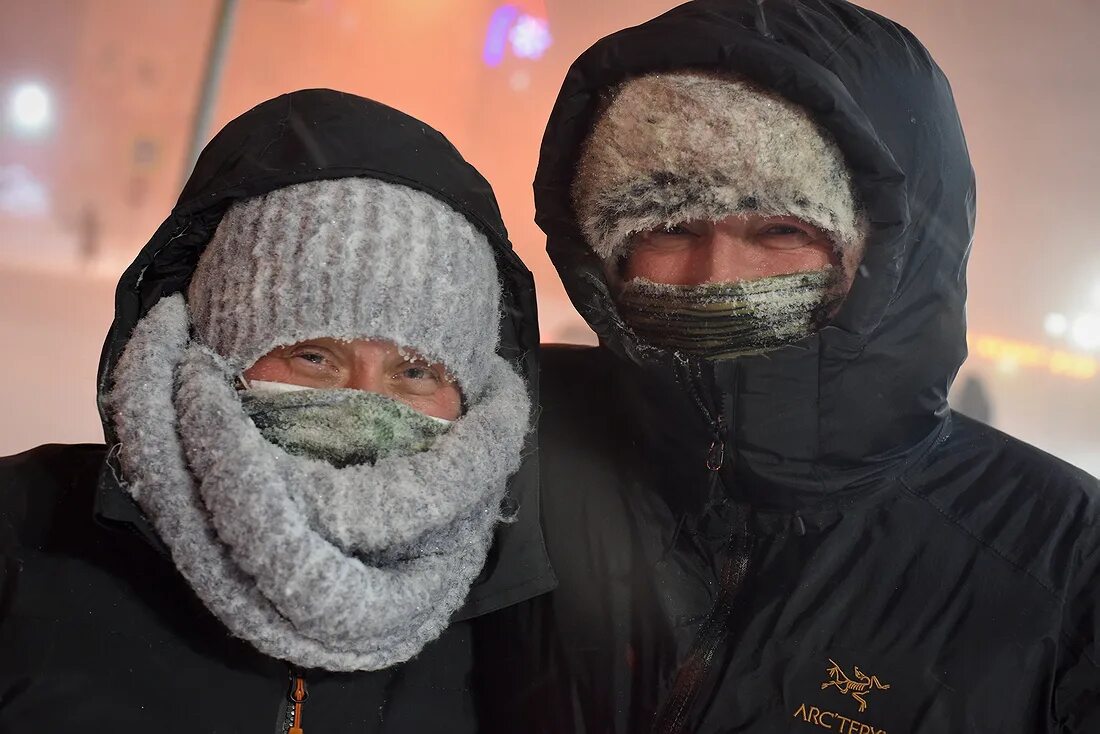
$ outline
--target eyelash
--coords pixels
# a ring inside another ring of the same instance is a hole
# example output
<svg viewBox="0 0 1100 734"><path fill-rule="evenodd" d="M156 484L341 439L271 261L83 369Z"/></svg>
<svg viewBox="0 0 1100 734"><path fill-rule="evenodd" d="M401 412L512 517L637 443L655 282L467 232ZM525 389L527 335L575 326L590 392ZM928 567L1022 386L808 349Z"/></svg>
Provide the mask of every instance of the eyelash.
<svg viewBox="0 0 1100 734"><path fill-rule="evenodd" d="M410 377L410 379L423 379L427 378L439 382L443 382L438 372L427 365L419 364L409 364L399 373L403 376ZM412 377L408 373L414 370L424 373L419 377Z"/></svg>
<svg viewBox="0 0 1100 734"><path fill-rule="evenodd" d="M793 225L781 224L777 224L768 226L763 232L763 234L773 236L810 235L806 231ZM786 230L788 231L778 232L771 231L777 229Z"/></svg>
<svg viewBox="0 0 1100 734"><path fill-rule="evenodd" d="M770 225L759 233L764 236L782 237L793 236L812 236L808 232L794 225L778 224ZM664 229L654 230L651 234L674 236L692 236L698 234L681 225L674 225Z"/></svg>
<svg viewBox="0 0 1100 734"><path fill-rule="evenodd" d="M294 354L294 357L302 359L313 365L320 365L327 360L324 355L316 352L302 352Z"/></svg>

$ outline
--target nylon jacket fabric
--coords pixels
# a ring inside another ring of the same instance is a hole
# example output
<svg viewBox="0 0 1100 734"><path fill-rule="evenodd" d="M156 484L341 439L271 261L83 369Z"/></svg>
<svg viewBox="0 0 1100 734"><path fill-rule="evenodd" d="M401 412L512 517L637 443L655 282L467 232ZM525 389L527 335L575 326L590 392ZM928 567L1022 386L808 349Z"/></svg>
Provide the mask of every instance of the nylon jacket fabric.
<svg viewBox="0 0 1100 734"><path fill-rule="evenodd" d="M974 228L975 180L949 84L919 40L893 21L839 0L698 0L597 42L571 66L551 115L535 180L536 217L572 302L600 337L599 348L550 348L543 351L540 456L544 523L559 587L515 618L535 643L518 669L539 670L524 699L529 730L553 732L887 732L1100 732L1097 480L1013 438L950 411L947 392L965 355L965 268ZM838 140L871 225L867 253L851 293L832 323L813 336L761 356L708 363L639 348L617 314L600 262L582 240L568 194L579 151L605 90L633 75L690 67L740 74L806 108Z"/></svg>
<svg viewBox="0 0 1100 734"><path fill-rule="evenodd" d="M351 176L372 177L417 188L446 202L484 232L492 246L502 282L501 352L528 381L533 402L538 399L537 322L532 278L511 248L490 186L436 130L385 105L330 90L305 90L267 101L228 124L208 145L174 210L122 277L116 293L116 317L105 343L99 376L99 395L107 446L45 446L0 461L0 732L286 732L290 669L231 636L203 606L175 568L160 541L120 483L121 471L107 447L118 442L101 400L110 389L112 371L136 322L162 297L185 289L198 258L231 203L295 183ZM530 452L510 484L507 504L517 509L516 522L500 526L484 570L446 632L408 663L377 672L347 673L302 670L309 692L302 714L305 732L491 732L483 721L498 692L482 690L477 670L495 658L480 640L491 638L500 610L544 592L555 584L540 530L537 458Z"/></svg>

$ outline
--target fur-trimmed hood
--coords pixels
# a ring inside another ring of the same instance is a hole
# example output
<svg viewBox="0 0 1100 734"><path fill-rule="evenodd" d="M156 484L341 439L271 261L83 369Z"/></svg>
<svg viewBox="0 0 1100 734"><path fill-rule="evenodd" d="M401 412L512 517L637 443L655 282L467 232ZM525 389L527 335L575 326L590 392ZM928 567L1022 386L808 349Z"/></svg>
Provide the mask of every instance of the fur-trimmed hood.
<svg viewBox="0 0 1100 734"><path fill-rule="evenodd" d="M841 0L695 0L643 24L607 36L582 54L568 72L546 130L534 185L537 221L548 237L547 249L576 307L616 357L624 376L635 375L659 418L641 428L655 444L667 446L680 466L705 466L708 450L720 441L732 455L722 471L736 472L740 486L756 488L765 502L790 506L798 500L896 475L949 428L948 389L965 356L965 268L974 228L974 177L949 83L923 46L901 25ZM847 300L833 321L818 333L774 352L720 363L680 364L670 355L657 359L640 352L619 317L598 256L586 245L569 195L577 163L605 91L642 74L690 68L740 76L801 106L837 141L868 222L867 252Z"/></svg>
<svg viewBox="0 0 1100 734"><path fill-rule="evenodd" d="M530 273L513 252L491 188L442 135L425 124L382 104L331 90L316 89L293 92L261 104L229 123L205 148L174 210L122 276L116 292L116 315L102 352L98 383L99 405L108 447L119 443L106 406L118 362L138 321L165 296L186 291L199 258L228 208L235 202L295 184L348 177L373 178L423 191L463 215L491 244L502 287L500 308L502 317L499 352L527 382L532 404L538 404L537 348L538 334L533 282ZM508 505L521 508L514 523L500 527L486 566L455 619L470 618L521 601L553 588L554 577L546 559L539 521L538 472L534 451L525 451L526 460L510 482ZM159 547L161 542L121 486L116 451L112 451L102 473L95 508L99 518L128 525ZM536 438L533 429L526 442L533 447Z"/></svg>

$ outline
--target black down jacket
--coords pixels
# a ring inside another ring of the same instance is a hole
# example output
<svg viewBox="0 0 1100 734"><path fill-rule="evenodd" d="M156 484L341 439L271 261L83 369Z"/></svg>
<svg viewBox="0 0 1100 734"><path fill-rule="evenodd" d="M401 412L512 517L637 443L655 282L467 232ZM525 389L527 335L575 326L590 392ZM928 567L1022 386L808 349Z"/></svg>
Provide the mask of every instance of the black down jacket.
<svg viewBox="0 0 1100 734"><path fill-rule="evenodd" d="M87 732L274 734L288 730L289 668L231 636L205 608L180 576L150 527L116 478L120 470L103 446L44 446L0 462L0 732L19 734ZM197 260L228 206L234 201L299 182L350 176L373 177L425 190L467 216L493 243L503 284L502 352L528 377L537 399L537 325L532 279L511 249L490 186L436 130L385 105L329 90L309 90L267 101L230 123L206 148L176 207L119 282L115 320L105 345L100 372L100 397L109 389L113 368L137 320L163 296L185 289ZM487 566L448 630L411 662L382 671L349 674L304 671L308 696L300 719L306 734L397 732L413 734L485 731L483 705L497 700L496 690L481 695L479 669L493 664L494 652L483 654L480 629L496 625L492 612L539 594L553 585L539 527L538 470L531 450L509 491L519 506L517 522L500 528ZM108 445L115 443L113 426L103 419Z"/></svg>
<svg viewBox="0 0 1100 734"><path fill-rule="evenodd" d="M1100 733L1100 538L1098 481L1073 467L949 409L947 391L966 355L964 274L974 223L975 181L949 84L926 50L903 26L841 0L699 0L601 40L579 57L568 73L548 124L535 183L537 220L548 236L548 250L576 307L600 337L601 347L543 350L540 450L544 523L559 588L519 617L535 642L522 666L537 671L524 698L531 731L851 734ZM818 334L762 356L714 362L643 356L620 322L599 262L582 240L568 194L578 153L605 90L634 74L687 67L739 73L805 107L840 143L872 227L864 266L840 314Z"/></svg>

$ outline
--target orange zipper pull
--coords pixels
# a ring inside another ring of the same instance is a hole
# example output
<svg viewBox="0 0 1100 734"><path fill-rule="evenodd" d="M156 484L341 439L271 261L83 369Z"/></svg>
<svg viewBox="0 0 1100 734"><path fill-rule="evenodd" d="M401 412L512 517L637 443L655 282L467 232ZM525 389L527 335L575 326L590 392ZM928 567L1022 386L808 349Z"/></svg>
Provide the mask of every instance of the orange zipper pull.
<svg viewBox="0 0 1100 734"><path fill-rule="evenodd" d="M289 699L293 706L293 720L291 726L288 731L288 734L304 734L302 726L302 711L303 705L308 697L308 692L303 674L295 672L293 676L291 688L289 694Z"/></svg>

